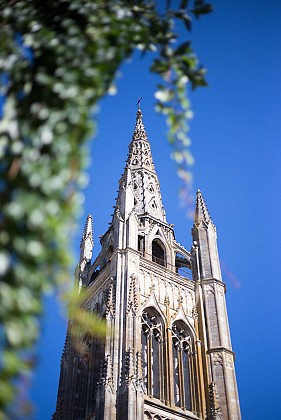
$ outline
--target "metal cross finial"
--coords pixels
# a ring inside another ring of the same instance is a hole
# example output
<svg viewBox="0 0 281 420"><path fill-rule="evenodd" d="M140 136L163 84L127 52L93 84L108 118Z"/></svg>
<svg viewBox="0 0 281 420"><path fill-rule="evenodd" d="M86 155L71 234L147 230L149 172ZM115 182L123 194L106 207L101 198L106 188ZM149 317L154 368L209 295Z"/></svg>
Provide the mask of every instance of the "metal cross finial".
<svg viewBox="0 0 281 420"><path fill-rule="evenodd" d="M141 103L142 97L139 97L138 101L136 105L138 106L138 110L139 110L142 108L140 107Z"/></svg>

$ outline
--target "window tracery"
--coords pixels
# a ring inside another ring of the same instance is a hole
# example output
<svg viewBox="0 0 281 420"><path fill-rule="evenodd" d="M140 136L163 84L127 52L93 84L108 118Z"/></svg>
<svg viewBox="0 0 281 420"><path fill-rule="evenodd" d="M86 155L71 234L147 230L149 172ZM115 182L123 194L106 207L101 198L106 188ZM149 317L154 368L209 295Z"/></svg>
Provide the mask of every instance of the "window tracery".
<svg viewBox="0 0 281 420"><path fill-rule="evenodd" d="M151 310L143 311L142 318L142 361L144 381L145 391L146 394L155 398L160 399L164 398L164 378L163 371L164 373L163 364L163 328L159 316L157 316L156 311Z"/></svg>
<svg viewBox="0 0 281 420"><path fill-rule="evenodd" d="M172 327L173 355L174 386L174 402L176 406L184 408L191 411L191 401L190 378L190 371L191 341L191 337L187 329L184 324L180 322L175 322Z"/></svg>
<svg viewBox="0 0 281 420"><path fill-rule="evenodd" d="M146 309L142 315L142 332L141 336L142 342L142 363L145 394L151 397L166 401L169 396L168 388L170 388L172 397L171 404L188 411L192 411L194 392L191 388L192 381L191 376L194 372L193 359L193 342L192 335L187 325L182 321L177 321L172 325L171 334L166 335L164 327L159 314L153 307ZM168 366L172 366L172 382L168 381ZM165 344L168 337L171 337L171 346ZM172 365L168 362L169 359Z"/></svg>

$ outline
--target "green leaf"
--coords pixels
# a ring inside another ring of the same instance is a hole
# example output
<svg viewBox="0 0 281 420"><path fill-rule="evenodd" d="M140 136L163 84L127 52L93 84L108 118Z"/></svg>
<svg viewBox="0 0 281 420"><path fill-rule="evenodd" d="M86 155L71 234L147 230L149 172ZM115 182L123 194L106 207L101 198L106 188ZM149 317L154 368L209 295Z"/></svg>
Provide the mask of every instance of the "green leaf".
<svg viewBox="0 0 281 420"><path fill-rule="evenodd" d="M187 41L178 46L174 52L174 55L179 56L183 56L181 55L187 54L191 51L192 51L190 47L191 43L190 41Z"/></svg>
<svg viewBox="0 0 281 420"><path fill-rule="evenodd" d="M190 11L195 15L195 17L199 18L201 16L199 15L207 14L211 12L212 12L213 8L211 4L205 3L201 5L201 2L199 2L200 4Z"/></svg>

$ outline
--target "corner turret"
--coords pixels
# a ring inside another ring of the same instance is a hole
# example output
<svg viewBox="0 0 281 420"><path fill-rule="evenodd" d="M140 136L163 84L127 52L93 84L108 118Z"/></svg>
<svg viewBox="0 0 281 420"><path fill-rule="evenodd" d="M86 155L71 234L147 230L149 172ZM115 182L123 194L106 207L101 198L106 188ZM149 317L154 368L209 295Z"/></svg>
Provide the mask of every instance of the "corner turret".
<svg viewBox="0 0 281 420"><path fill-rule="evenodd" d="M92 216L89 214L87 217L80 245L80 250L79 273L79 291L81 286L86 284L85 283L87 275L87 268L91 261L93 248L94 244L93 235L93 225Z"/></svg>
<svg viewBox="0 0 281 420"><path fill-rule="evenodd" d="M197 261L197 266L195 272L196 277L201 277L196 280L211 279L222 280L217 245L217 239L216 228L212 220L201 191L198 189L196 196L196 204L194 218L194 222L192 230L192 235L195 247L198 247L199 265Z"/></svg>
<svg viewBox="0 0 281 420"><path fill-rule="evenodd" d="M232 350L225 298L225 285L222 280L217 245L216 227L212 221L204 199L200 190L197 190L196 204L192 234L193 239L192 258L192 262L193 276L196 282L196 296L197 308L199 316L199 325L201 325L201 338L203 347L206 353L207 361L203 359L204 369L208 372L210 384L209 391L208 419L215 420L220 419L237 420L241 419L237 387L234 366L234 354Z"/></svg>

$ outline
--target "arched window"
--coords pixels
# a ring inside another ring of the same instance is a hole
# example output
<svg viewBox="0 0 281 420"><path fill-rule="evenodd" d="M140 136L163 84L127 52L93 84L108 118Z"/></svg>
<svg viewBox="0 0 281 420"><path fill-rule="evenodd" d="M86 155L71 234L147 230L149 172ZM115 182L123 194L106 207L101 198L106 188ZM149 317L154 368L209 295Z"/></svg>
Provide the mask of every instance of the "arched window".
<svg viewBox="0 0 281 420"><path fill-rule="evenodd" d="M173 353L173 360L174 382L174 401L175 405L188 410L191 410L190 376L190 366L191 344L191 338L185 325L183 322L175 322L172 327Z"/></svg>
<svg viewBox="0 0 281 420"><path fill-rule="evenodd" d="M166 268L166 258L164 246L162 244L159 240L155 239L152 243L152 261L153 261L162 266L165 266Z"/></svg>
<svg viewBox="0 0 281 420"><path fill-rule="evenodd" d="M164 392L163 347L163 329L159 318L155 310L145 310L142 315L142 359L145 393L148 395L158 399L162 399Z"/></svg>

